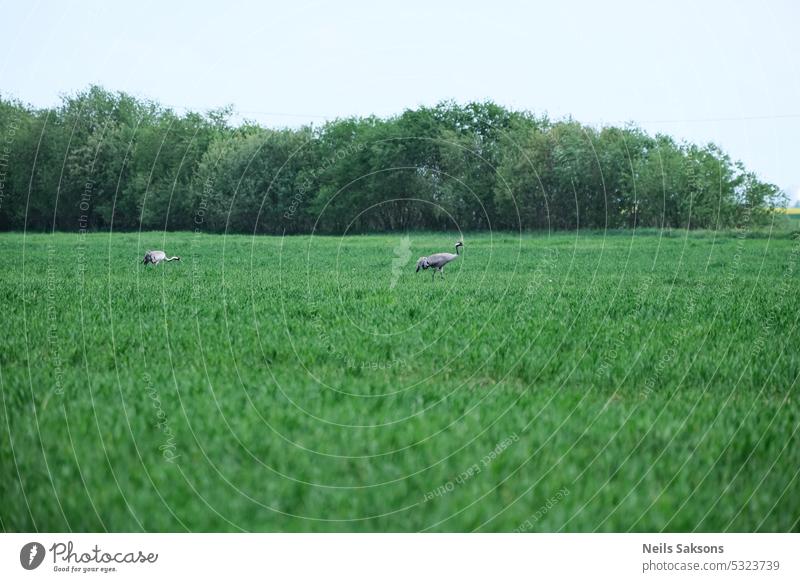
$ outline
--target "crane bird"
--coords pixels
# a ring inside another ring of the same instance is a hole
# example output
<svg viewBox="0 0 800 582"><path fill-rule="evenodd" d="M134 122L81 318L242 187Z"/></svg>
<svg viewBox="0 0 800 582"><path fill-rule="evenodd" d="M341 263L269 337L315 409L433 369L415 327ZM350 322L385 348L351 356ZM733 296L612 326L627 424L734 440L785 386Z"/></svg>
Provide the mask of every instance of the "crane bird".
<svg viewBox="0 0 800 582"><path fill-rule="evenodd" d="M167 258L166 253L160 250L152 250L146 252L143 261L144 265L150 264L157 265L164 261L169 262L175 260L180 261L180 257L176 256L171 257Z"/></svg>
<svg viewBox="0 0 800 582"><path fill-rule="evenodd" d="M433 268L432 280L435 280L435 275L438 270L444 278L443 268L450 262L459 257L459 249L463 246L463 242L459 241L455 244L456 254L448 253L439 253L431 255L427 257L420 257L417 263L416 272L419 272L420 268L424 270L429 268Z"/></svg>

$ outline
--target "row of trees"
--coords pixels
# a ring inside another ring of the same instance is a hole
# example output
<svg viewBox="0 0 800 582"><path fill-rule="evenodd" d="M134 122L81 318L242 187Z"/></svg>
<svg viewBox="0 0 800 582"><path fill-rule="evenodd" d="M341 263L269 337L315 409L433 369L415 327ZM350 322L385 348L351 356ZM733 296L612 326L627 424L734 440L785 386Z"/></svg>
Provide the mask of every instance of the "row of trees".
<svg viewBox="0 0 800 582"><path fill-rule="evenodd" d="M762 182L714 145L681 144L666 135L651 136L634 126L591 128L572 120L554 121L525 112L510 111L492 103L446 104L409 110L393 118L349 118L297 129L269 129L250 123L231 125L231 109L181 115L156 103L95 87L65 99L57 109L37 109L0 97L0 230L156 229L278 233L320 232L333 233L417 229L531 229L618 228L635 226L713 228L763 221L786 200L776 186Z"/></svg>

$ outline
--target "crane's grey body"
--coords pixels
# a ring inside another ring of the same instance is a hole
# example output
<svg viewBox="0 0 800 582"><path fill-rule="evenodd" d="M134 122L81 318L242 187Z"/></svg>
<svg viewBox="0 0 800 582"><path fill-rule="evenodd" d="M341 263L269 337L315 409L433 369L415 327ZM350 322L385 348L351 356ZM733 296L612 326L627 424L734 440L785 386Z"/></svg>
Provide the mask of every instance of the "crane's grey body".
<svg viewBox="0 0 800 582"><path fill-rule="evenodd" d="M148 264L158 265L160 263L165 261L168 262L175 260L180 260L180 257L175 256L167 258L165 251L156 250L146 251L143 261L143 264L147 265Z"/></svg>
<svg viewBox="0 0 800 582"><path fill-rule="evenodd" d="M438 253L425 257L420 257L417 263L416 271L419 272L420 268L424 270L429 268L433 268L432 276L432 280L435 279L436 272L440 272L444 278L444 267L451 262L459 257L459 248L463 247L463 243L459 241L455 244L456 254L448 253Z"/></svg>

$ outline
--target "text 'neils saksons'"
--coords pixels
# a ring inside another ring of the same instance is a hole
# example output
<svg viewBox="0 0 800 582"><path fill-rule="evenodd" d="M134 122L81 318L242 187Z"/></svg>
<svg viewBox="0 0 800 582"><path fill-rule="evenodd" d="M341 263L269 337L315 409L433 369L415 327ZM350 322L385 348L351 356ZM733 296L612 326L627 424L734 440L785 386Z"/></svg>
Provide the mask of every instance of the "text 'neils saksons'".
<svg viewBox="0 0 800 582"><path fill-rule="evenodd" d="M691 553L716 553L720 554L724 553L724 547L721 545L709 545L683 544L670 545L662 542L658 544L643 544L643 553L657 553L661 554L670 553L686 554Z"/></svg>

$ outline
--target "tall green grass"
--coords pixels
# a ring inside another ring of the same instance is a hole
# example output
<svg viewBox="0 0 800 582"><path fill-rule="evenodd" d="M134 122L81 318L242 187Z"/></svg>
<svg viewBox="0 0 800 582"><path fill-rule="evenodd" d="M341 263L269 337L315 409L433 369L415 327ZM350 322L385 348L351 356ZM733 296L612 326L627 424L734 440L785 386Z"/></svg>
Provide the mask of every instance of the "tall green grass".
<svg viewBox="0 0 800 582"><path fill-rule="evenodd" d="M466 235L464 256L447 267L444 281L413 270L418 256L452 249L453 235L411 233L408 254L400 235L337 237L226 237L185 233L0 235L0 288L4 326L0 356L0 514L3 530L220 531L644 531L798 531L800 440L798 296L799 244L791 238L753 238L745 233L690 235L676 231L662 234ZM156 248L182 256L182 261L145 268L140 263L145 250Z"/></svg>

